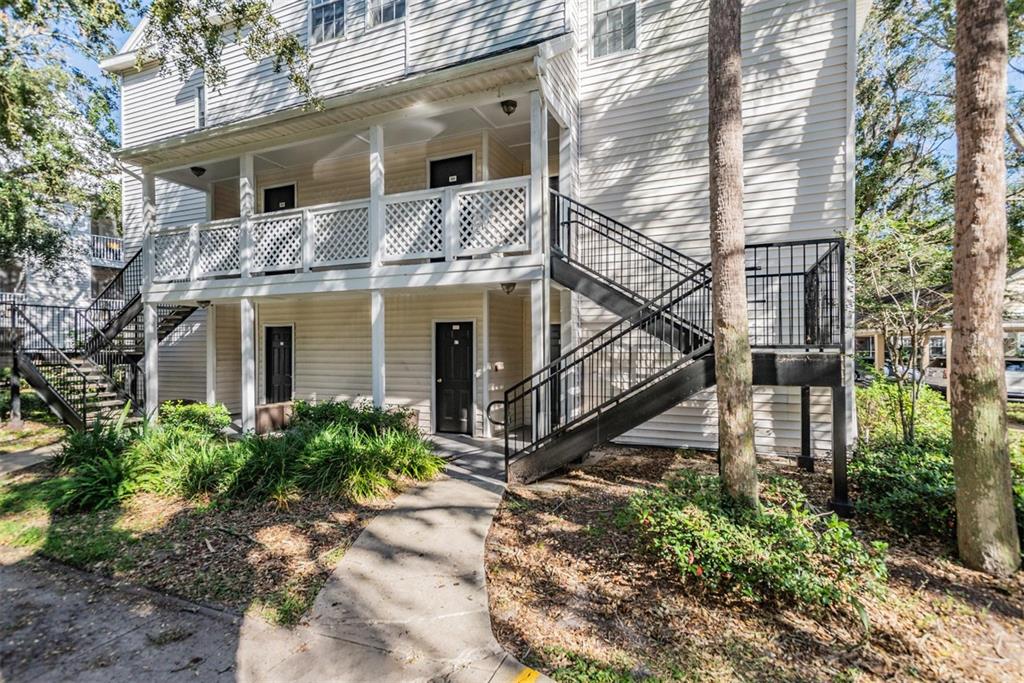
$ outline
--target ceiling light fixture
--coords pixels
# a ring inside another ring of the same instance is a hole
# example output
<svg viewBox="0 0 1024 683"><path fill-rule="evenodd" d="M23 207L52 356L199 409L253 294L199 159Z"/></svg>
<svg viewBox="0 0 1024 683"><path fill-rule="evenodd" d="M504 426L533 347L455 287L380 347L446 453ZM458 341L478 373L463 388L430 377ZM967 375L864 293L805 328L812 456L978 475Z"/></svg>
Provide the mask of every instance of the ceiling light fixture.
<svg viewBox="0 0 1024 683"><path fill-rule="evenodd" d="M508 99L500 101L500 105L503 111L506 115L511 116L517 109L518 104L516 100Z"/></svg>
<svg viewBox="0 0 1024 683"><path fill-rule="evenodd" d="M191 173L197 178L202 176L206 173L206 169L203 167L194 166L190 168Z"/></svg>
<svg viewBox="0 0 1024 683"><path fill-rule="evenodd" d="M516 282L509 282L507 283L503 283L500 285L503 292L507 295L511 295L516 288Z"/></svg>

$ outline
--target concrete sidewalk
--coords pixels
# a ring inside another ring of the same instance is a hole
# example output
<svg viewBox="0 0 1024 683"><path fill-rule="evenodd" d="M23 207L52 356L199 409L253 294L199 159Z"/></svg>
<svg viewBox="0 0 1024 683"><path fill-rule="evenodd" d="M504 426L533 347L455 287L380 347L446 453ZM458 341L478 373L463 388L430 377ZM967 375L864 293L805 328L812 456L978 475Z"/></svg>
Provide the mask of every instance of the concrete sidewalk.
<svg viewBox="0 0 1024 683"><path fill-rule="evenodd" d="M506 654L491 634L484 566L484 543L504 488L502 455L470 442L434 437L442 454L454 458L444 479L416 487L400 495L392 509L374 518L346 554L319 595L306 623L285 636L250 619L243 624L238 661L239 678L256 681L463 681L477 683L543 680L541 676Z"/></svg>
<svg viewBox="0 0 1024 683"><path fill-rule="evenodd" d="M60 444L51 444L37 448L9 453L0 453L0 478L8 476L18 471L45 461L60 449Z"/></svg>

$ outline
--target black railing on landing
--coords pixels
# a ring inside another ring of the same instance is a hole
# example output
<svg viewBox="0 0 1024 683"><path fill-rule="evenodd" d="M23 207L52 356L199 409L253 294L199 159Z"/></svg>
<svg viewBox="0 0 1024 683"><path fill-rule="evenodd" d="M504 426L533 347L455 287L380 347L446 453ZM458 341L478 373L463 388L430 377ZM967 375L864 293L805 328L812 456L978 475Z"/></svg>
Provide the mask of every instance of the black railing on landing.
<svg viewBox="0 0 1024 683"><path fill-rule="evenodd" d="M551 364L506 391L504 416L506 465L546 444L568 430L593 418L641 390L655 383L689 360L711 349L711 279L709 266L703 266L655 297L632 319L622 319L566 352Z"/></svg>
<svg viewBox="0 0 1024 683"><path fill-rule="evenodd" d="M96 298L88 308L86 314L92 322L101 329L127 305L141 293L144 280L144 259L141 249L131 258Z"/></svg>
<svg viewBox="0 0 1024 683"><path fill-rule="evenodd" d="M751 346L755 348L797 349L842 347L845 334L845 248L842 239L827 239L748 245L745 251L748 313Z"/></svg>
<svg viewBox="0 0 1024 683"><path fill-rule="evenodd" d="M704 265L612 218L553 190L551 194L552 232L551 239L554 254L576 267L595 276L608 285L618 289L637 302L652 300L686 277L699 271Z"/></svg>

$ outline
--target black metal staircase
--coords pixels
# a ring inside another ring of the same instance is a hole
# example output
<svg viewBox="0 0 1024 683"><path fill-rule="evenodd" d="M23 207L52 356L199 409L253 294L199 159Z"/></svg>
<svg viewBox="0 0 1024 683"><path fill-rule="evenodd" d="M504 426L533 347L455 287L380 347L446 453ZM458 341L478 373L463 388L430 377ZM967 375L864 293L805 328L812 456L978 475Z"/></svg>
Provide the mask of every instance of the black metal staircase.
<svg viewBox="0 0 1024 683"><path fill-rule="evenodd" d="M710 268L568 197L552 192L552 279L622 317L506 391L504 399L506 468L509 481L531 482L582 457L591 449L637 427L715 383ZM753 245L746 249L748 306L755 384L831 387L833 396L833 424L834 499L840 508L846 504L845 461L845 402L841 353L844 334L844 254L841 239Z"/></svg>
<svg viewBox="0 0 1024 683"><path fill-rule="evenodd" d="M127 406L133 422L141 418L145 403L145 379L141 364L145 355L143 309L141 294L144 274L142 256L140 252L130 260L85 310L70 307L11 304L9 310L11 345L14 373L25 378L58 417L75 429L82 429L94 422L119 418ZM158 341L165 339L197 309L193 305L158 306Z"/></svg>

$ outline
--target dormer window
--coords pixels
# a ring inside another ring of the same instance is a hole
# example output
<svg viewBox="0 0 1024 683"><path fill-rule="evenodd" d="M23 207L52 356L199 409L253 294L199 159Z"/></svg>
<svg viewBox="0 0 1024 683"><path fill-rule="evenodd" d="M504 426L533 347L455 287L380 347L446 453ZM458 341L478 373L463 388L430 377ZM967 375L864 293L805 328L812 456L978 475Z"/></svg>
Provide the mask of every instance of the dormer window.
<svg viewBox="0 0 1024 683"><path fill-rule="evenodd" d="M375 26L405 17L406 0L367 0L368 12L368 23L370 27Z"/></svg>
<svg viewBox="0 0 1024 683"><path fill-rule="evenodd" d="M593 57L600 57L633 50L636 46L636 0L593 0Z"/></svg>
<svg viewBox="0 0 1024 683"><path fill-rule="evenodd" d="M311 43L317 43L342 37L345 30L345 0L310 0L311 15L310 22Z"/></svg>

